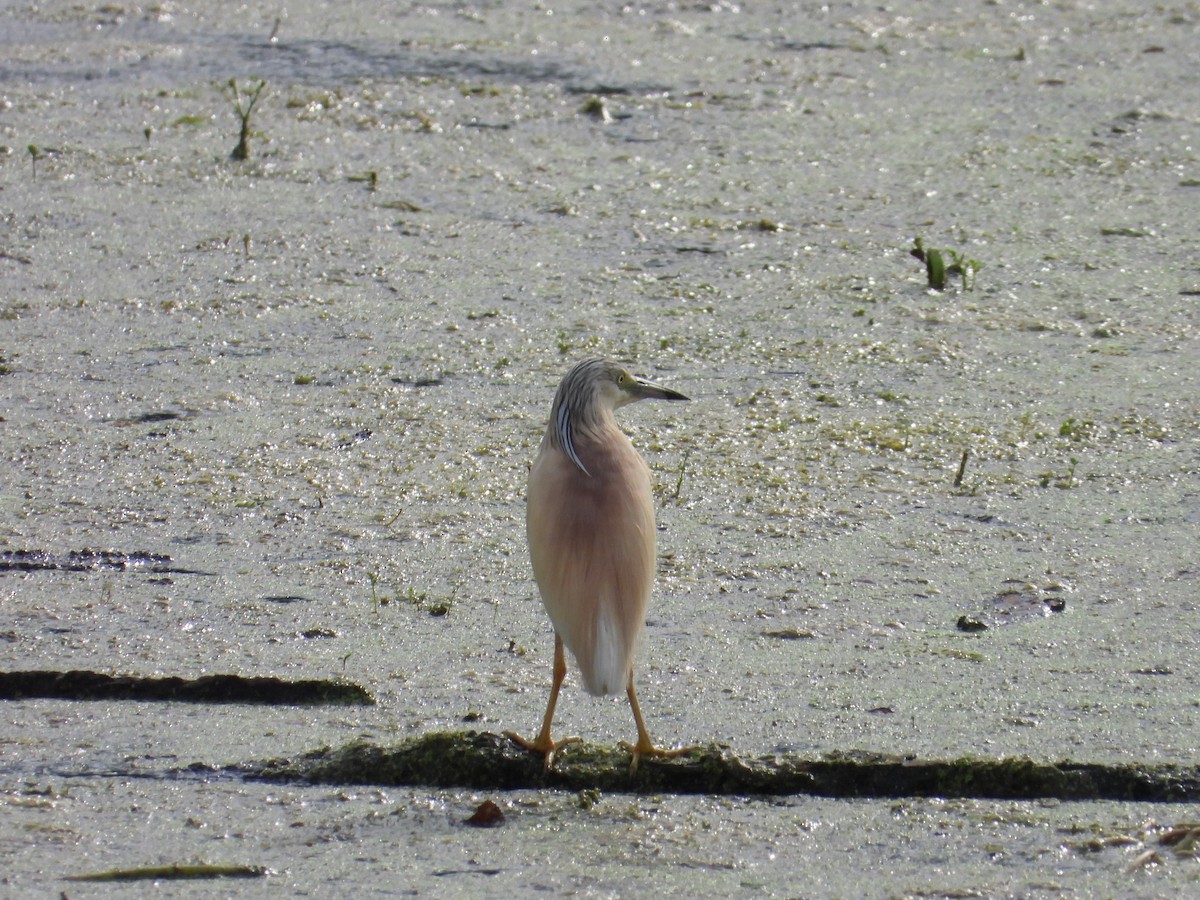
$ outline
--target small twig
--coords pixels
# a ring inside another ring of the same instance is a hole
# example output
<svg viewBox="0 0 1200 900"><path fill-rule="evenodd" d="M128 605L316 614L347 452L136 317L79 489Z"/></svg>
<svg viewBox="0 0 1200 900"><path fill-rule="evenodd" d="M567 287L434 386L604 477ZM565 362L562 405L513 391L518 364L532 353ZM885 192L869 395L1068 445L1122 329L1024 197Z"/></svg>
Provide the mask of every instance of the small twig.
<svg viewBox="0 0 1200 900"><path fill-rule="evenodd" d="M682 485L686 470L686 466L692 449L689 446L684 452L680 465L679 472L673 495L673 499L677 501L680 499Z"/></svg>
<svg viewBox="0 0 1200 900"><path fill-rule="evenodd" d="M32 265L32 258L15 254L5 250L0 250L0 259L5 259L27 265Z"/></svg>
<svg viewBox="0 0 1200 900"><path fill-rule="evenodd" d="M953 483L955 487L961 487L965 472L969 455L969 450L964 448L961 458L959 466Z"/></svg>

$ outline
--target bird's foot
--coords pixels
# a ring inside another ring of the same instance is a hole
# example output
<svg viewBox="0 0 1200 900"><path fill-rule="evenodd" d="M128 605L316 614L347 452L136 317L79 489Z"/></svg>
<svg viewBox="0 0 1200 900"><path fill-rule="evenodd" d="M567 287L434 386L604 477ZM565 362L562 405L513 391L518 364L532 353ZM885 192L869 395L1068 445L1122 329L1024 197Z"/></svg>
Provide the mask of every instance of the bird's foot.
<svg viewBox="0 0 1200 900"><path fill-rule="evenodd" d="M656 747L648 739L634 744L624 741L620 742L620 746L631 754L630 776L636 775L641 757L649 757L661 759L671 759L686 755L700 749L698 746L688 746L679 748L667 749Z"/></svg>
<svg viewBox="0 0 1200 900"><path fill-rule="evenodd" d="M503 735L528 752L544 755L544 770L549 771L552 767L555 754L564 747L571 744L583 742L581 737L569 737L554 741L546 731L531 740L523 737L512 731L504 731Z"/></svg>

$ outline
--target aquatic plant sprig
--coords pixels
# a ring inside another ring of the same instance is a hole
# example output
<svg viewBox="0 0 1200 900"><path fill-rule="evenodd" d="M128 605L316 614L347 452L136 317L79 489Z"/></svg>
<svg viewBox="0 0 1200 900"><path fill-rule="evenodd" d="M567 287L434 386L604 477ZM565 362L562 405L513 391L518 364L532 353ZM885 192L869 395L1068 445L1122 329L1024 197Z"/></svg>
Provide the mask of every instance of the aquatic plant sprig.
<svg viewBox="0 0 1200 900"><path fill-rule="evenodd" d="M941 250L925 247L920 236L914 238L914 245L909 254L926 264L928 286L933 290L942 291L946 289L948 276L957 275L961 277L963 290L973 290L976 274L983 265L979 261L968 257L954 249Z"/></svg>
<svg viewBox="0 0 1200 900"><path fill-rule="evenodd" d="M240 120L240 129L238 143L230 154L230 158L237 161L245 161L250 157L249 140L251 129L250 122L252 111L264 92L267 86L266 80L260 80L257 86L244 103L235 78L231 78L228 83L233 95L235 111Z"/></svg>

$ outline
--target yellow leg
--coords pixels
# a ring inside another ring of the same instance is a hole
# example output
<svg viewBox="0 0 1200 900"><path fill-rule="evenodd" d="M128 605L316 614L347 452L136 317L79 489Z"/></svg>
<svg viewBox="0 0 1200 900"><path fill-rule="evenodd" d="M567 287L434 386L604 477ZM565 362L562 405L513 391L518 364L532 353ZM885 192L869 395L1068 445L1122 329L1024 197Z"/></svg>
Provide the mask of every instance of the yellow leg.
<svg viewBox="0 0 1200 900"><path fill-rule="evenodd" d="M620 745L631 753L630 775L636 774L641 757L648 756L659 758L673 758L687 754L699 748L692 746L666 750L654 746L644 722L634 686L631 671L627 687L627 695L635 721L638 732L638 739L636 744L632 745L627 742L622 741Z"/></svg>
<svg viewBox="0 0 1200 900"><path fill-rule="evenodd" d="M535 753L544 754L544 769L549 770L552 766L555 753L565 746L583 740L578 737L569 737L555 742L551 736L551 725L559 693L567 671L563 642L556 632L552 687L541 730L537 736L531 740L522 737L514 732L505 731L503 735L525 749Z"/></svg>

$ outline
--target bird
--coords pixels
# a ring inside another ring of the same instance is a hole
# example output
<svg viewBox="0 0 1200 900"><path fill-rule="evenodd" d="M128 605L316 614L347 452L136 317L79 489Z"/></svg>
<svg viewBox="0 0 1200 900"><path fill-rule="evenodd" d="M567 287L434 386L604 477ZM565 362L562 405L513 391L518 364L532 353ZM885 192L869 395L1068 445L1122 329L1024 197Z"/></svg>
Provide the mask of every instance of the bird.
<svg viewBox="0 0 1200 900"><path fill-rule="evenodd" d="M555 633L552 685L540 732L531 740L507 730L505 736L528 751L543 755L545 768L551 769L556 752L582 738L552 739L552 719L567 669L564 647L570 649L586 692L596 696L627 694L637 730L637 743L620 742L631 755L630 774L635 774L641 757L675 757L691 751L691 747L666 750L654 745L647 730L634 687L632 662L645 622L656 566L656 527L649 467L619 427L614 414L619 407L645 399L687 401L683 394L630 373L626 368L609 359L587 359L576 364L559 383L543 438L528 477L526 531L534 578Z"/></svg>

